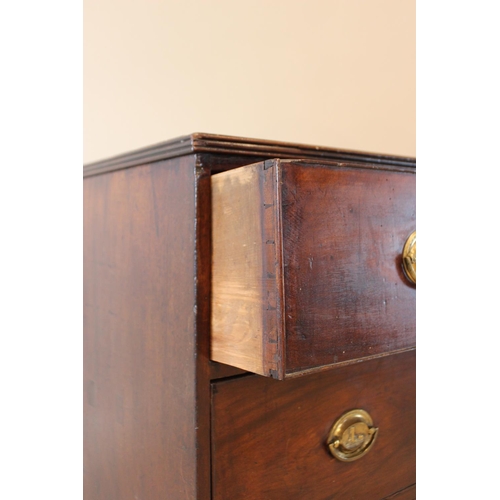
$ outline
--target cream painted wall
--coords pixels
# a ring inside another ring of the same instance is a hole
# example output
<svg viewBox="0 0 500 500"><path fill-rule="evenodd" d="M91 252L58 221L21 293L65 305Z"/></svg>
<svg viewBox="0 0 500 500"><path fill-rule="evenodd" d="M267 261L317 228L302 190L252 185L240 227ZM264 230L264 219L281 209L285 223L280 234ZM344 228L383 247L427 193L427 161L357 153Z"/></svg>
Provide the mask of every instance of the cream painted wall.
<svg viewBox="0 0 500 500"><path fill-rule="evenodd" d="M415 156L415 0L210 0L84 0L84 162L89 162L193 132L205 132L307 143L351 149Z"/></svg>

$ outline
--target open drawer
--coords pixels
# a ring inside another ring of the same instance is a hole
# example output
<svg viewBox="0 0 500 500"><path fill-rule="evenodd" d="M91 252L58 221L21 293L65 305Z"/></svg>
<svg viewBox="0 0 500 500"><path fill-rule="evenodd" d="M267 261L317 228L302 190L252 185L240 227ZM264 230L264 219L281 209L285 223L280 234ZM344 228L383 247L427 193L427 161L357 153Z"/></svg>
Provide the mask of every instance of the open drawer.
<svg viewBox="0 0 500 500"><path fill-rule="evenodd" d="M212 176L212 278L211 359L259 374L280 379L328 366L349 363L415 348L415 283L416 279L415 192L415 170L411 168L299 160L269 160L217 174Z"/></svg>

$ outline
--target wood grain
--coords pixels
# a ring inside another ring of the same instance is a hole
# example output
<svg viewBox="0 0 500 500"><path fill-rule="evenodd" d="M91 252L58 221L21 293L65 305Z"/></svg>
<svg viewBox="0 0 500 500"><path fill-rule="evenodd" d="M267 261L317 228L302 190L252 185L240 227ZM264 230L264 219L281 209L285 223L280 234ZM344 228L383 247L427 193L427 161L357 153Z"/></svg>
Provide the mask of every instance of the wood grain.
<svg viewBox="0 0 500 500"><path fill-rule="evenodd" d="M209 454L208 318L205 318L205 348L197 330L204 326L195 306L200 302L201 314L209 315L201 306L202 298L209 288L210 272L197 272L198 253L207 241L199 241L199 237L208 238L204 259L209 255L209 233L205 237L196 225L196 196L200 197L199 177L193 157L185 157L87 178L84 183L84 494L85 500L188 499L206 499L210 496ZM204 231L210 230L203 220ZM202 261L205 270L211 267Z"/></svg>
<svg viewBox="0 0 500 500"><path fill-rule="evenodd" d="M237 166L252 163L260 159L273 158L311 158L342 161L361 162L384 165L395 165L415 167L415 159L411 158L384 154L345 150L327 147L293 143L202 133L194 133L185 136L149 146L127 153L89 164L84 166L84 176L90 176L182 156L192 154L210 154L222 160L230 157L243 156L247 159Z"/></svg>
<svg viewBox="0 0 500 500"><path fill-rule="evenodd" d="M401 254L406 238L415 228L415 178L413 170L400 167L382 168L371 165L343 164L302 160L270 160L212 175L213 231L212 359L246 370L280 379L330 366L352 363L415 348L415 287L406 279L401 266Z"/></svg>
<svg viewBox="0 0 500 500"><path fill-rule="evenodd" d="M211 497L210 470L210 379L234 377L232 383L243 383L247 377L241 369L210 361L211 273L211 173L225 171L276 156L364 161L364 168L407 175L414 168L414 159L345 151L311 146L204 134L193 134L84 167L84 349L84 496L85 500L188 499L204 500ZM284 373L286 348L283 335L285 283L279 284L280 268L283 277L288 264L275 246L267 245L261 252L261 326L269 332L268 339L281 339L281 344L263 341L261 347L263 372L280 378L308 373L309 369ZM371 380L365 366L388 366L381 359L354 366L275 383L288 385L281 402L291 401L295 392L329 380L340 390L342 376L360 397L370 390ZM278 190L280 173L268 159L261 175L259 193L261 204L275 205L262 215L260 241L272 241L267 232L271 229L275 243L285 231L278 228L287 203L274 203L284 193ZM262 426L275 405L280 408L283 403L273 402L276 394L263 385L253 410ZM262 447L258 440L254 448L249 441L242 450L247 459L242 465L250 476L259 478ZM226 419L218 417L212 423L219 434L222 426L239 430L239 405L226 406ZM405 369L397 368L392 373L403 385L412 377L413 365L410 361ZM393 395L391 386L385 386L394 407L405 403L405 396ZM346 488L358 478L341 476ZM399 490L406 485L399 485L387 494ZM296 461L297 475L300 471L300 461ZM271 426L264 433L277 431ZM408 384L411 398L412 380ZM215 484L220 494L219 479Z"/></svg>
<svg viewBox="0 0 500 500"><path fill-rule="evenodd" d="M288 373L385 354L415 347L415 326L416 288L406 278L402 270L401 254L406 239L416 226L415 195L415 177L413 173L304 161L282 161L283 251L285 283L286 359Z"/></svg>
<svg viewBox="0 0 500 500"><path fill-rule="evenodd" d="M385 498L384 500L415 500L416 498L416 485L412 485L391 495Z"/></svg>
<svg viewBox="0 0 500 500"><path fill-rule="evenodd" d="M212 216L213 228L212 251L212 298L211 359L259 374L282 377L282 372L278 373L278 366L282 370L278 341L283 331L280 299L282 292L278 284L280 280L280 266L277 261L277 251L281 249L280 239L276 241L279 230L275 213L277 206L276 199L277 183L275 169L266 169L264 164L257 164L212 176Z"/></svg>
<svg viewBox="0 0 500 500"><path fill-rule="evenodd" d="M196 324L193 338L196 373L195 377L196 393L194 406L196 426L194 432L196 439L196 496L196 500L203 500L209 497L211 488L210 473L210 396L209 391L211 376L210 348L211 268L211 171L199 163L197 156L192 156L189 165L189 169L194 162L195 183L194 188L195 216L195 254L194 285L196 292L196 302L194 309ZM186 271L187 277L192 273L187 267ZM179 216L184 219L185 215L181 212ZM173 211L170 216L174 216L177 212Z"/></svg>
<svg viewBox="0 0 500 500"><path fill-rule="evenodd" d="M259 172L256 168L239 169L212 177L212 217L214 234L221 236L213 238L212 249L213 266L211 355L212 360L225 363L257 373L264 374L263 357L263 324L262 309L263 297L262 226L259 207L261 203Z"/></svg>
<svg viewBox="0 0 500 500"><path fill-rule="evenodd" d="M301 378L279 381L257 376L250 376L212 383L212 488L214 500L262 500L266 499L309 500L342 499L378 500L415 483L415 352L408 352ZM354 408L361 408L369 412L379 430L377 441L367 455L354 462L339 462L330 455L325 443L332 425L343 413Z"/></svg>

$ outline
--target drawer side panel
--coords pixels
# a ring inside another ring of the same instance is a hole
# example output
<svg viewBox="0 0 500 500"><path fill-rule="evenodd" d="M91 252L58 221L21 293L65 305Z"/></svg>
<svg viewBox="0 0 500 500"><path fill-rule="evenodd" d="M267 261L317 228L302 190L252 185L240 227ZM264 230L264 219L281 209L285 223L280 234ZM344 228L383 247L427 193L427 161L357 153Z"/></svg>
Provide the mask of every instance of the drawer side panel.
<svg viewBox="0 0 500 500"><path fill-rule="evenodd" d="M281 232L278 214L280 207L278 203L278 169L274 160L240 168L212 176L212 298L211 359L226 364L262 375L281 378L284 372L282 338L283 327L281 322L282 312Z"/></svg>

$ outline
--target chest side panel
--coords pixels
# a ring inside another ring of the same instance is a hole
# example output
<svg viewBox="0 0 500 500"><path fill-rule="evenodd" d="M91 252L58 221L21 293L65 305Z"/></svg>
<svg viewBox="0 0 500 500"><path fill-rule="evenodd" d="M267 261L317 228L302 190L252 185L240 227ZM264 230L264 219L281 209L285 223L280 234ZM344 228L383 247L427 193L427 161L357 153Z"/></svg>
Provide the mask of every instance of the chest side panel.
<svg viewBox="0 0 500 500"><path fill-rule="evenodd" d="M195 191L196 173L193 157L184 157L89 177L84 182L84 493L87 500L134 500L138 498L196 499L200 484L197 475L197 408L196 385Z"/></svg>

